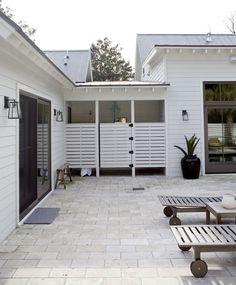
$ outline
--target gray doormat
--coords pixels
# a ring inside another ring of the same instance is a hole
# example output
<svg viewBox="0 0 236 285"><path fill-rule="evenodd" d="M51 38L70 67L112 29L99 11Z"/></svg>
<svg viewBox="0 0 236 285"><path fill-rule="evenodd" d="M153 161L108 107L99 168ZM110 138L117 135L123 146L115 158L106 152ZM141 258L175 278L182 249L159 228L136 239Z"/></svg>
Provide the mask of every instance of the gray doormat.
<svg viewBox="0 0 236 285"><path fill-rule="evenodd" d="M57 216L60 209L61 208L36 208L33 212L24 222L24 224L51 224Z"/></svg>

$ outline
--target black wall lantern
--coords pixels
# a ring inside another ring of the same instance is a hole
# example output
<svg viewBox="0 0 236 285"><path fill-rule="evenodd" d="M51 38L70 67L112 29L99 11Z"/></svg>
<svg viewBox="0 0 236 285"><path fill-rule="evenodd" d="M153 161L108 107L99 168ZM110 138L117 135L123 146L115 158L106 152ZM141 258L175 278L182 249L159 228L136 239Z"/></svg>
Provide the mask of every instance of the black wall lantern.
<svg viewBox="0 0 236 285"><path fill-rule="evenodd" d="M59 122L63 122L63 115L62 111L54 109L54 116L56 117L56 121Z"/></svg>
<svg viewBox="0 0 236 285"><path fill-rule="evenodd" d="M189 119L188 113L187 110L182 110L182 115L183 121L188 121Z"/></svg>
<svg viewBox="0 0 236 285"><path fill-rule="evenodd" d="M4 108L8 109L8 119L20 119L22 118L21 109L19 103L19 102L14 99L12 99L6 96L4 96Z"/></svg>

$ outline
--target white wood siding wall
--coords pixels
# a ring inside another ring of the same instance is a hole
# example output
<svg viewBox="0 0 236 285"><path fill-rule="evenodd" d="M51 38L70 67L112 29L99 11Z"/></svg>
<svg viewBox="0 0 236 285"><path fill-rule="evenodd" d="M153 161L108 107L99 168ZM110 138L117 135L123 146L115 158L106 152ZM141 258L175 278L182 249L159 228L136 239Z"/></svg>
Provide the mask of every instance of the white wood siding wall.
<svg viewBox="0 0 236 285"><path fill-rule="evenodd" d="M167 81L170 82L170 86L167 91L167 122L168 126L167 131L168 143L167 147L168 159L167 175L172 176L181 176L180 161L182 154L179 150L173 147L176 144L185 148L184 135L188 136L195 134L201 139L196 151L201 159L203 168L201 169L204 170L204 143L203 98L203 81L236 81L236 65L229 62L229 52L225 53L209 52L202 51L200 55L196 52L195 54L178 53L168 54L167 63ZM189 114L189 121L182 121L182 110L187 110Z"/></svg>
<svg viewBox="0 0 236 285"><path fill-rule="evenodd" d="M26 57L18 56L17 51L9 47L2 48L0 43L0 132L0 216L0 241L4 239L17 225L19 216L18 209L19 205L18 166L18 120L9 120L7 117L7 111L4 107L4 95L19 100L18 88L51 101L52 115L52 175L55 176L55 169L65 161L64 123L55 122L53 114L53 108L63 110L64 106L64 101L60 84L51 78L40 69L34 66Z"/></svg>
<svg viewBox="0 0 236 285"><path fill-rule="evenodd" d="M15 98L15 93L16 85L14 81L0 74L0 106L1 110L0 115L0 179L1 183L0 184L0 240L6 237L14 228L16 224L16 161L16 140L17 120L8 120L6 111L4 111L4 96L7 96Z"/></svg>
<svg viewBox="0 0 236 285"><path fill-rule="evenodd" d="M159 58L150 64L146 64L143 68L145 72L145 74L142 74L142 80L145 81L151 81L162 82L160 83L166 82L166 60L164 56L163 58Z"/></svg>
<svg viewBox="0 0 236 285"><path fill-rule="evenodd" d="M148 79L149 81L166 82L166 75L165 70L166 72L165 65L166 67L164 58L155 65L151 65L150 68L150 75Z"/></svg>

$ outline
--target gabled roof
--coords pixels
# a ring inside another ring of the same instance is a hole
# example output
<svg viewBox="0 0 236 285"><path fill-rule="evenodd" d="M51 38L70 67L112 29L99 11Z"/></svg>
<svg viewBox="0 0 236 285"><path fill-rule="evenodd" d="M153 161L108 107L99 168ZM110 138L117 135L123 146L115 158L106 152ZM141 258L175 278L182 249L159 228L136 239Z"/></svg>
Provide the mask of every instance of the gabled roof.
<svg viewBox="0 0 236 285"><path fill-rule="evenodd" d="M76 83L81 82L87 82L92 81L91 60L90 50L51 50L49 51L44 51L46 55L50 58L50 60L54 62L62 72L66 74L72 81Z"/></svg>
<svg viewBox="0 0 236 285"><path fill-rule="evenodd" d="M140 73L141 66L150 52L155 46L158 47L211 47L236 47L236 34L209 34L208 42L207 40L208 34L138 34L136 42L136 73Z"/></svg>
<svg viewBox="0 0 236 285"><path fill-rule="evenodd" d="M23 31L17 24L2 12L0 10L0 20L3 20L3 22L8 24L15 32L15 35L12 34L7 36L15 36L15 39L19 37L21 42L27 50L33 49L34 52L31 51L29 52L32 56L36 56L36 54L39 59L37 62L39 65L42 64L41 67L44 65L47 71L49 71L48 67L49 66L45 66L45 62L46 61L48 65L52 67L58 73L60 78L60 82L62 82L61 77L63 76L65 80L69 82L69 84L74 84L70 79L70 78L65 75L45 54ZM20 51L22 50L19 44L18 46L18 50ZM12 43L14 43L13 40ZM35 57L34 58L35 61Z"/></svg>
<svg viewBox="0 0 236 285"><path fill-rule="evenodd" d="M137 43L142 61L143 62L148 54L154 46L171 46L175 47L182 46L187 46L199 47L203 46L222 47L236 47L236 34L209 34L211 41L207 41L207 34L137 34Z"/></svg>

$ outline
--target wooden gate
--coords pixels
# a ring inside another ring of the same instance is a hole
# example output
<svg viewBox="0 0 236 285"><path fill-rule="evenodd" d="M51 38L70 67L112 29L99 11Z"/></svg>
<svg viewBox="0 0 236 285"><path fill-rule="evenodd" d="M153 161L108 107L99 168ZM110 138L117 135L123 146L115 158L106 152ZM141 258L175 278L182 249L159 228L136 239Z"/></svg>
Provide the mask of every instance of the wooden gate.
<svg viewBox="0 0 236 285"><path fill-rule="evenodd" d="M129 167L132 162L132 159L130 151L132 150L132 128L126 123L101 123L100 126L100 168L123 168Z"/></svg>

